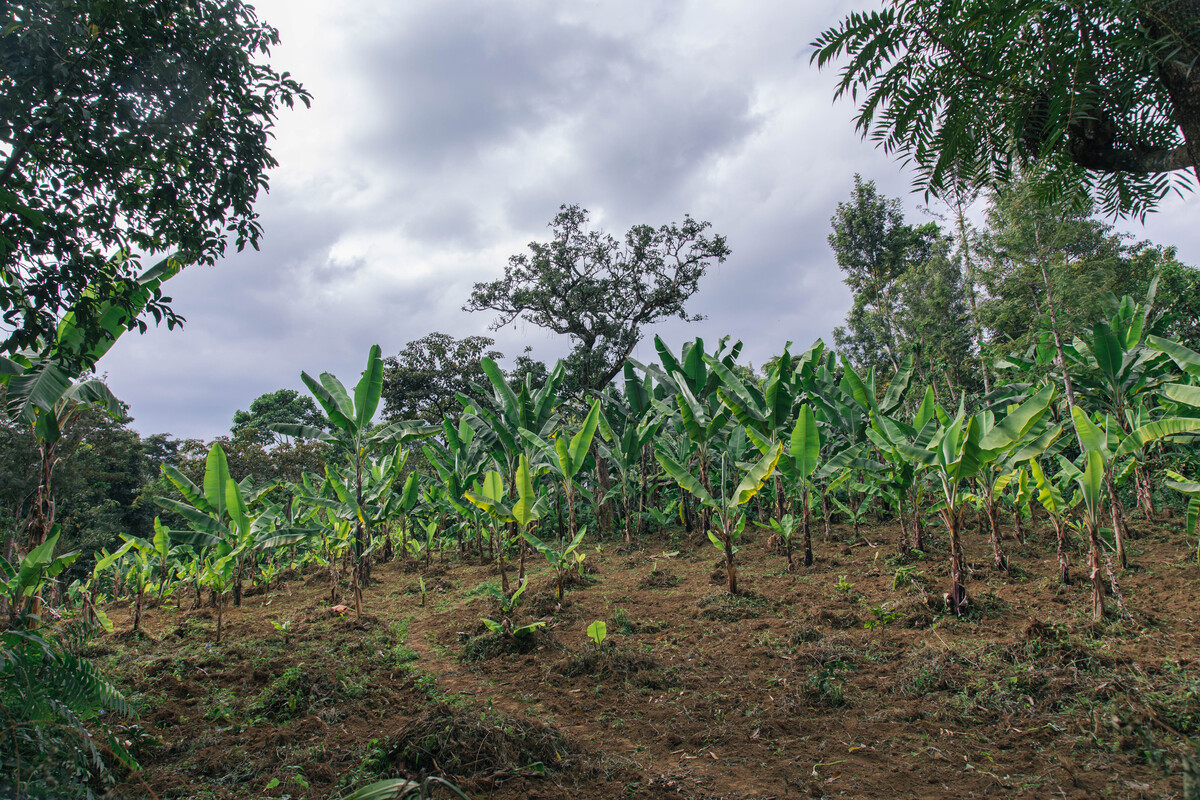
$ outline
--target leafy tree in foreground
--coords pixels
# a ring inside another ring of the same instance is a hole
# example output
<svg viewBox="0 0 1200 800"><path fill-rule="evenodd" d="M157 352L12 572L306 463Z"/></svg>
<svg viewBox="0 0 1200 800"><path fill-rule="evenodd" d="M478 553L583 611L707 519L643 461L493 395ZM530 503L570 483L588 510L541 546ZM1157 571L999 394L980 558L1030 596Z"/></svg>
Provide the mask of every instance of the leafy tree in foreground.
<svg viewBox="0 0 1200 800"><path fill-rule="evenodd" d="M571 337L575 347L566 361L571 391L600 389L616 376L641 336L643 326L674 315L687 321L701 318L687 313L685 306L711 262L722 263L730 253L723 236L705 236L709 224L685 216L684 223L660 226L636 225L628 231L623 242L604 232L588 229L588 211L577 205L563 206L550 225L554 232L550 242L530 242L529 253L512 256L501 280L476 284L464 311L492 310L499 313L492 325L494 331L521 318L537 326Z"/></svg>
<svg viewBox="0 0 1200 800"><path fill-rule="evenodd" d="M277 30L259 21L252 7L239 0L148 0L136 3L101 0L16 0L0 8L0 228L0 306L4 320L0 351L13 351L52 339L62 311L73 306L83 338L94 343L107 335L99 321L105 302L137 310L137 254L179 250L185 262L213 263L232 241L237 247L256 246L262 231L252 206L274 161L267 147L277 109L309 98L298 83L264 63L270 47L278 43ZM145 307L158 319L178 321L157 285ZM126 318L127 328L137 325L136 312Z"/></svg>
<svg viewBox="0 0 1200 800"><path fill-rule="evenodd" d="M1086 4L1039 0L943 2L939 0L884 0L882 10L853 13L815 39L813 59L822 67L846 55L837 96L848 94L859 104L857 128L891 153L900 153L917 166L917 184L938 196L957 184L985 185L1008 178L1013 165L1039 164L1041 196L1070 196L1082 202L1093 191L1106 213L1145 214L1175 185L1186 184L1189 171L1200 177L1200 5L1197 0L1100 0Z"/></svg>

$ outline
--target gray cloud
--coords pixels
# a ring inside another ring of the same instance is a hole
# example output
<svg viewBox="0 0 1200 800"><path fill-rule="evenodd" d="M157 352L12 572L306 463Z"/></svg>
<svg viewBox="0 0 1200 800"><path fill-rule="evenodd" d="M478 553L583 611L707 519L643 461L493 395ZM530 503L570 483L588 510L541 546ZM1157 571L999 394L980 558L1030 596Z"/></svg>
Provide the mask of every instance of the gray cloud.
<svg viewBox="0 0 1200 800"><path fill-rule="evenodd" d="M348 383L358 378L368 346L378 342L388 354L435 329L456 335L489 334L509 357L531 344L537 357L551 360L569 349L566 340L521 323L490 335L488 315L460 311L474 282L498 277L509 256L542 236L561 203L579 203L593 211L593 222L618 236L635 223L664 224L690 213L727 237L734 255L704 278L692 307L709 318L699 324L665 321L648 331L639 354L653 359L652 335L659 332L675 347L698 335L712 343L727 333L745 340L744 358L759 365L791 339L800 350L838 325L850 301L826 242L830 216L859 171L917 216L906 173L854 132L851 105L831 102L836 75L809 67L807 42L858 2L725 4L704 0L624 0L601 3L362 0L351 13L329 0L258 0L259 15L279 27L282 41L272 60L301 79L314 94L314 107L281 116L273 151L281 162L259 207L266 233L261 252L238 253L212 268L190 268L167 287L188 322L184 331L129 335L101 362L115 392L130 404L139 431L208 437L228 430L233 412L277 387L302 388L298 373L332 371ZM1200 242L1186 209L1190 199L1169 202L1140 235L1181 245L1181 258L1200 262Z"/></svg>

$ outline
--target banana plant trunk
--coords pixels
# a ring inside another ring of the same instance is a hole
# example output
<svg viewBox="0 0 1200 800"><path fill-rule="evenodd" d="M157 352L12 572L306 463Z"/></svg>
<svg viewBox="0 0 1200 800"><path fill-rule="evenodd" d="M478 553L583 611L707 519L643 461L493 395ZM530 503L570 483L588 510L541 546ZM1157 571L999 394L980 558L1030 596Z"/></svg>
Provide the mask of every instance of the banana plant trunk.
<svg viewBox="0 0 1200 800"><path fill-rule="evenodd" d="M810 567L814 564L811 539L811 514L810 491L809 487L805 485L802 496L802 510L801 514L804 554L804 558L803 562L805 567Z"/></svg>
<svg viewBox="0 0 1200 800"><path fill-rule="evenodd" d="M599 453L598 443L593 443L592 450L593 459L596 465L597 481L602 499L597 506L597 520L599 524L599 531L602 535L613 531L614 526L613 522L614 516L612 502L608 497L611 486L611 478L607 462Z"/></svg>
<svg viewBox="0 0 1200 800"><path fill-rule="evenodd" d="M1104 614L1103 598L1104 588L1101 570L1101 544L1098 532L1098 526L1090 518L1087 522L1087 530L1089 542L1089 558L1090 580L1092 587L1093 620L1099 622L1103 620Z"/></svg>
<svg viewBox="0 0 1200 800"><path fill-rule="evenodd" d="M994 501L985 503L985 512L989 526L989 536L993 554L993 567L998 571L1007 571L1008 565L1006 557L1003 551L1002 537L999 522L999 511Z"/></svg>
<svg viewBox="0 0 1200 800"><path fill-rule="evenodd" d="M28 528L27 551L31 551L45 541L54 524L56 506L52 491L53 472L57 461L56 450L56 443L39 445L39 482Z"/></svg>
<svg viewBox="0 0 1200 800"><path fill-rule="evenodd" d="M962 516L962 508L943 507L941 514L948 530L950 553L951 589L948 599L949 610L957 616L961 616L966 612L969 602L965 584L965 566L961 546L959 530Z"/></svg>
<svg viewBox="0 0 1200 800"><path fill-rule="evenodd" d="M1067 542L1066 527L1063 521L1054 515L1052 522L1055 529L1057 541L1057 553L1059 565L1059 581L1062 586L1070 586L1067 551Z"/></svg>
<svg viewBox="0 0 1200 800"><path fill-rule="evenodd" d="M1147 520L1152 520L1156 515L1153 497L1153 476L1142 463L1136 463L1134 467L1134 474L1139 503L1143 514Z"/></svg>
<svg viewBox="0 0 1200 800"><path fill-rule="evenodd" d="M1113 527L1114 543L1118 561L1122 569L1128 567L1124 543L1127 534L1125 509L1111 476L1106 469L1104 476L1104 481L1110 502L1110 511Z"/></svg>
<svg viewBox="0 0 1200 800"><path fill-rule="evenodd" d="M728 589L730 595L738 595L737 573L731 533L727 527L722 531L723 537L725 563L727 575Z"/></svg>
<svg viewBox="0 0 1200 800"><path fill-rule="evenodd" d="M910 551L909 533L903 496L902 494L898 499L897 507L899 520L901 528L901 536L898 548L898 551L901 556L906 556Z"/></svg>

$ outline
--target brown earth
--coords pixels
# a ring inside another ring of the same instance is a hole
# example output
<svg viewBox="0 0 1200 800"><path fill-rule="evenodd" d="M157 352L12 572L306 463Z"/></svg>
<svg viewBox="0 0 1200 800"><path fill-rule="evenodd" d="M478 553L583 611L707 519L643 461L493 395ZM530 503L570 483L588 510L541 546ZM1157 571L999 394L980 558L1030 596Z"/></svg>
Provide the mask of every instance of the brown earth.
<svg viewBox="0 0 1200 800"><path fill-rule="evenodd" d="M451 558L425 574L425 608L412 565L376 565L361 621L332 611L323 572L251 596L227 614L225 640L214 644L215 613L166 604L143 615L148 639L115 633L97 642L98 663L117 677L142 717L127 733L144 770L122 784L123 796L176 798L339 797L380 777L448 776L472 798L771 798L1168 797L1181 795L1180 763L1200 725L1198 565L1176 522L1150 525L1132 544L1132 568L1120 577L1130 617L1091 625L1088 586L1058 587L1052 536L1036 530L1025 547L1010 539L1011 574L991 571L985 538L966 537L974 612L960 620L938 611L948 581L943 536L923 559L897 559L898 530L879 526L865 532L873 547L840 528L829 542L816 538L816 565L787 575L781 554L767 551L768 532L747 533L739 558L743 597L728 597L716 551L676 533L628 553L608 543L588 551L590 574L557 603L551 575L538 563L515 623L545 618L549 625L523 642L487 633L479 618L500 619L497 603L479 586L500 583L495 568ZM584 633L594 619L606 620L609 636L599 648ZM130 628L128 610L112 610L118 632ZM1084 577L1075 551L1072 577Z"/></svg>

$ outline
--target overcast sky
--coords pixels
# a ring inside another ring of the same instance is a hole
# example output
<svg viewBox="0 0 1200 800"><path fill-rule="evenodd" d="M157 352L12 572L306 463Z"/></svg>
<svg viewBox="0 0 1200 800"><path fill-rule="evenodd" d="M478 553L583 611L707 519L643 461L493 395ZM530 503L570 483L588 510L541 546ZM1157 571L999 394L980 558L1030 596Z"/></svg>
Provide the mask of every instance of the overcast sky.
<svg viewBox="0 0 1200 800"><path fill-rule="evenodd" d="M284 112L276 129L271 191L258 201L265 233L261 251L233 255L214 267L191 267L165 287L188 322L182 331L127 335L100 364L116 394L130 405L137 431L207 438L228 431L233 414L261 394L283 387L302 389L299 373L331 371L347 383L357 381L371 343L390 354L430 332L491 335L510 359L531 344L534 356L551 362L569 349L566 339L523 324L489 334L490 315L461 311L474 282L499 278L508 257L546 234L560 204L578 203L591 211L593 224L620 237L633 224L661 225L691 214L727 237L733 255L704 278L690 308L709 317L701 323L667 322L648 331L637 355L651 359L656 331L678 348L687 338L732 335L745 341L744 359L759 365L790 339L803 348L838 325L851 301L826 241L831 215L858 171L888 195L903 197L912 219L920 219L909 173L855 134L850 103L832 104L834 72L809 66L810 41L847 11L870 2L737 2L668 0L500 2L492 0L359 0L352 4L314 0L258 0L259 16L279 28L282 40L271 61L301 80L314 97L312 109ZM1185 263L1200 263L1195 198L1170 200L1145 226L1125 225L1143 238L1179 246Z"/></svg>

